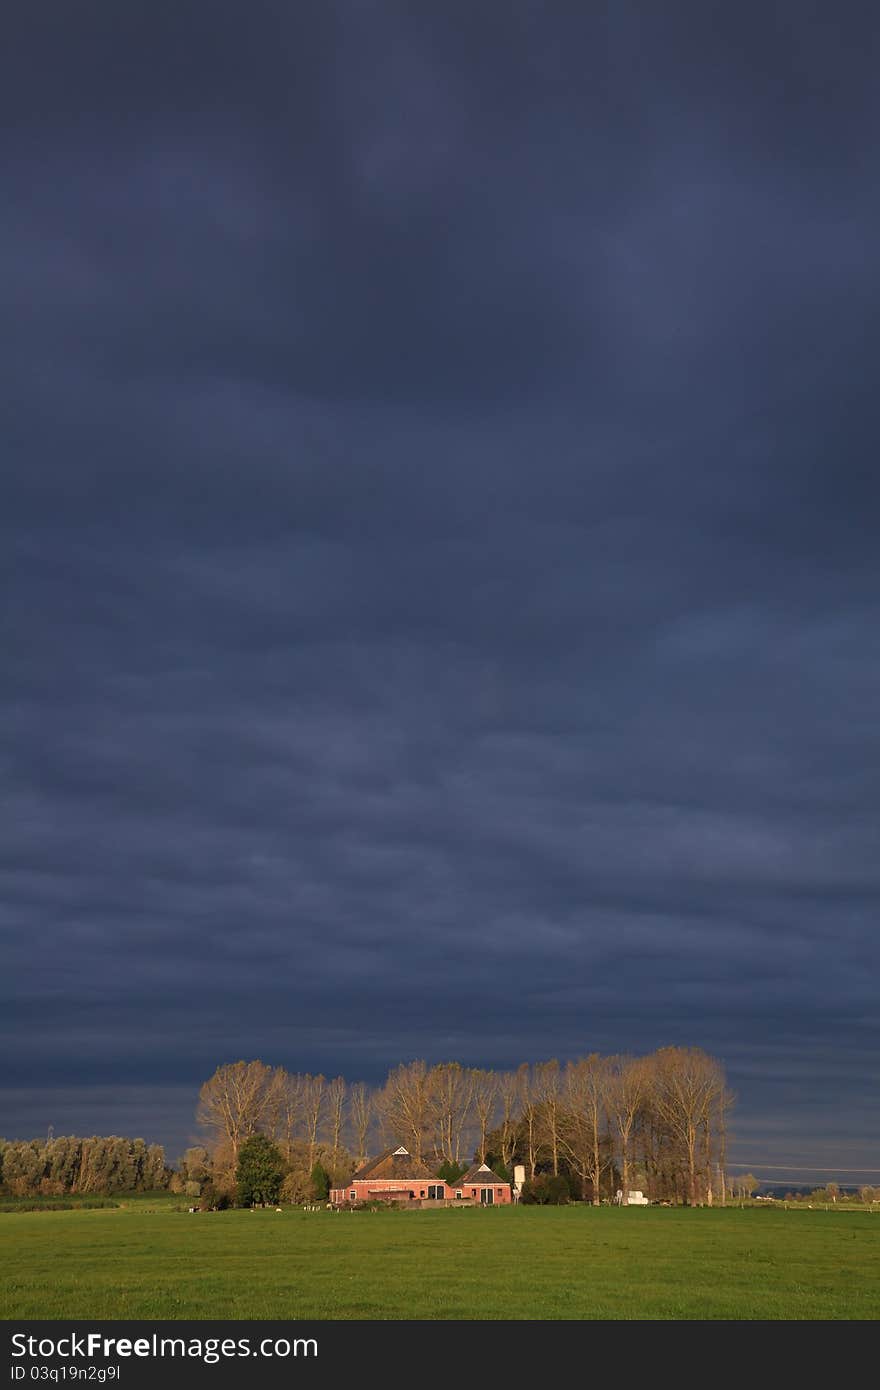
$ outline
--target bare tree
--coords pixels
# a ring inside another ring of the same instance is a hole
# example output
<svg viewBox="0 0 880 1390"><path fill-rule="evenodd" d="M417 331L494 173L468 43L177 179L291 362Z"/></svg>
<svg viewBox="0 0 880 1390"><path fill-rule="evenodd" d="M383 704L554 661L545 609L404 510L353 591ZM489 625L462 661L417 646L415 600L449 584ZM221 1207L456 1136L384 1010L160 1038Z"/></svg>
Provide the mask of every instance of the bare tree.
<svg viewBox="0 0 880 1390"><path fill-rule="evenodd" d="M283 1067L272 1068L267 1085L267 1095L263 1121L263 1129L275 1143L283 1142L284 1134L282 1092L283 1086L283 1078L287 1075Z"/></svg>
<svg viewBox="0 0 880 1390"><path fill-rule="evenodd" d="M648 1071L643 1059L626 1056L616 1056L608 1059L605 1107L620 1145L621 1163L621 1187L623 1204L628 1202L630 1182L630 1158L631 1144L636 1124L648 1098Z"/></svg>
<svg viewBox="0 0 880 1390"><path fill-rule="evenodd" d="M220 1066L209 1080L200 1088L197 1116L199 1123L214 1131L218 1139L225 1139L231 1147L233 1158L237 1156L239 1145L257 1132L264 1118L269 1101L269 1089L272 1073L270 1068L258 1060L248 1062L242 1061Z"/></svg>
<svg viewBox="0 0 880 1390"><path fill-rule="evenodd" d="M540 1113L533 1068L527 1063L523 1063L517 1070L518 1100L530 1180L534 1181L541 1148Z"/></svg>
<svg viewBox="0 0 880 1390"><path fill-rule="evenodd" d="M314 1075L306 1074L301 1079L306 1138L309 1145L309 1157L310 1165L313 1163L325 1098L325 1079L322 1074Z"/></svg>
<svg viewBox="0 0 880 1390"><path fill-rule="evenodd" d="M758 1185L758 1181L751 1172L734 1177L732 1180L732 1185L735 1195L738 1196L741 1202L749 1199Z"/></svg>
<svg viewBox="0 0 880 1390"><path fill-rule="evenodd" d="M554 1177L559 1173L559 1144L561 1085L559 1062L555 1059L536 1065L533 1070L532 1079L534 1096L539 1115L539 1126L542 1138L549 1151Z"/></svg>
<svg viewBox="0 0 880 1390"><path fill-rule="evenodd" d="M349 1116L351 1132L354 1138L355 1154L359 1164L364 1162L368 1156L366 1146L373 1115L374 1104L372 1090L362 1081L351 1086L349 1093Z"/></svg>
<svg viewBox="0 0 880 1390"><path fill-rule="evenodd" d="M433 1112L433 1127L440 1155L449 1163L461 1164L462 1136L472 1107L474 1091L473 1074L455 1061L437 1065L431 1069L428 1080Z"/></svg>
<svg viewBox="0 0 880 1390"><path fill-rule="evenodd" d="M403 1140L410 1144L412 1157L420 1164L432 1138L433 1104L431 1081L428 1068L422 1059L406 1064L401 1064L390 1073L378 1100L384 1132L390 1140Z"/></svg>
<svg viewBox="0 0 880 1390"><path fill-rule="evenodd" d="M346 1080L342 1076L338 1076L328 1083L326 1090L326 1107L327 1135L332 1148L336 1151L340 1148L347 1088Z"/></svg>
<svg viewBox="0 0 880 1390"><path fill-rule="evenodd" d="M268 1086L265 1127L288 1159L303 1115L303 1077L288 1073L285 1068L279 1067L274 1070Z"/></svg>
<svg viewBox="0 0 880 1390"><path fill-rule="evenodd" d="M607 1062L598 1054L594 1053L567 1064L565 1075L563 1120L560 1136L562 1147L580 1177L585 1197L587 1184L591 1186L593 1206L600 1205L601 1180L604 1165L602 1150L602 1131L608 1074Z"/></svg>
<svg viewBox="0 0 880 1390"><path fill-rule="evenodd" d="M518 1072L508 1071L500 1074L497 1079L501 1116L499 1132L502 1163L508 1172L512 1172L517 1145L518 1133L517 1114L520 1086Z"/></svg>
<svg viewBox="0 0 880 1390"><path fill-rule="evenodd" d="M479 1128L477 1147L477 1155L480 1162L485 1162L487 1150L487 1138L497 1112L499 1093L499 1082L495 1072L477 1069L471 1072L473 1088L474 1108Z"/></svg>
<svg viewBox="0 0 880 1390"><path fill-rule="evenodd" d="M719 1063L700 1049L668 1047L655 1054L655 1072L654 1105L661 1119L681 1146L686 1165L688 1204L694 1207L698 1200L697 1177L697 1160L698 1144L706 1116L711 1110L724 1083Z"/></svg>

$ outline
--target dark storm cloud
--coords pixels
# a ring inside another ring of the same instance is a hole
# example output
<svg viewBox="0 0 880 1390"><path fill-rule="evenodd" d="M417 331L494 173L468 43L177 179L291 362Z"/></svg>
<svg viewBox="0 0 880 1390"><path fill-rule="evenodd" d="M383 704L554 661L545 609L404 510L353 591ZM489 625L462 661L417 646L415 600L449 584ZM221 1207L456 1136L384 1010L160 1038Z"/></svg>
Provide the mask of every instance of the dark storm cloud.
<svg viewBox="0 0 880 1390"><path fill-rule="evenodd" d="M854 1162L868 1162L880 1129L864 1080L876 1066L878 590L874 538L878 290L874 18L811 6L616 6L579 17L544 6L432 6L253 6L221 25L198 6L131 14L100 6L15 16L2 92L7 200L0 245L7 329L3 535L3 986L3 1132L128 1127L180 1146L191 1133L195 1088L218 1062L241 1056L379 1080L388 1064L418 1054L500 1066L539 1056L695 1042L728 1058L749 1157L816 1155L834 1130Z"/></svg>

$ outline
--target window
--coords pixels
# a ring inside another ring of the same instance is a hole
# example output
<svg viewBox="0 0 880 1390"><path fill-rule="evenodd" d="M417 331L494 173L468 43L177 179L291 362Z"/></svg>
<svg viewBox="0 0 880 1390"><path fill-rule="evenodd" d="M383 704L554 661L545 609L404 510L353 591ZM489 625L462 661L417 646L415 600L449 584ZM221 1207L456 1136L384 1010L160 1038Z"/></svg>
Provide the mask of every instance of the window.
<svg viewBox="0 0 880 1390"><path fill-rule="evenodd" d="M424 1190L420 1190L420 1198L424 1198L426 1194Z"/></svg>
<svg viewBox="0 0 880 1390"><path fill-rule="evenodd" d="M351 1190L350 1194L350 1198L351 1202L356 1200L356 1195L357 1195L355 1190Z"/></svg>
<svg viewBox="0 0 880 1390"><path fill-rule="evenodd" d="M463 1190L459 1189L455 1191L455 1198L459 1200L463 1198Z"/></svg>
<svg viewBox="0 0 880 1390"><path fill-rule="evenodd" d="M443 1200L445 1197L445 1184L438 1184L434 1185L429 1185L427 1191L428 1198L431 1200Z"/></svg>

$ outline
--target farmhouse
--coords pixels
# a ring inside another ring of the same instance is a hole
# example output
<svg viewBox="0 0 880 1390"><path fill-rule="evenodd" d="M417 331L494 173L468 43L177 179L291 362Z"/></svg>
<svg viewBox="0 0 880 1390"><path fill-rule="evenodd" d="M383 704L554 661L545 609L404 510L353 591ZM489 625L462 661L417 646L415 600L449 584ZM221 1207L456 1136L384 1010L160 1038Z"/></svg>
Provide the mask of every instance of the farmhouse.
<svg viewBox="0 0 880 1390"><path fill-rule="evenodd" d="M464 1199L490 1205L510 1204L512 1200L511 1185L496 1174L484 1163L478 1165L474 1165L456 1185L456 1196L460 1190Z"/></svg>
<svg viewBox="0 0 880 1390"><path fill-rule="evenodd" d="M345 1205L367 1201L383 1201L392 1204L411 1206L458 1205L502 1205L511 1203L511 1185L491 1171L486 1164L475 1165L454 1185L434 1176L427 1165L413 1158L404 1145L390 1149L364 1164L355 1174L346 1188L331 1189L329 1196L333 1205Z"/></svg>

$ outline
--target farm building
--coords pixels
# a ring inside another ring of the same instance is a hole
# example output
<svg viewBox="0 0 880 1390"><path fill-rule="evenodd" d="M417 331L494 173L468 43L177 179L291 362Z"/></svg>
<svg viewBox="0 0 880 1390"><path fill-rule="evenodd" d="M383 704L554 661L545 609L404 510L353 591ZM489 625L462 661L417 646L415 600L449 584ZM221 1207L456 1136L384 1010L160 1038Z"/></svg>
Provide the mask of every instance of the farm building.
<svg viewBox="0 0 880 1390"><path fill-rule="evenodd" d="M474 1165L456 1185L456 1196L460 1190L465 1198L488 1205L510 1204L512 1200L511 1185L496 1174L484 1163L478 1165Z"/></svg>
<svg viewBox="0 0 880 1390"><path fill-rule="evenodd" d="M451 1204L466 1205L502 1205L511 1203L511 1185L491 1171L485 1164L473 1166L455 1185L433 1175L427 1165L413 1158L403 1144L394 1150L390 1149L364 1164L355 1174L346 1188L330 1189L330 1200L336 1206L368 1201L383 1201L410 1206Z"/></svg>

